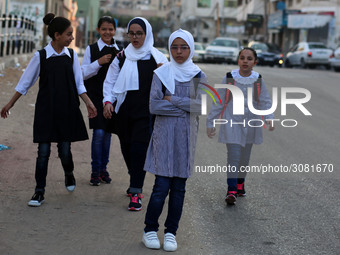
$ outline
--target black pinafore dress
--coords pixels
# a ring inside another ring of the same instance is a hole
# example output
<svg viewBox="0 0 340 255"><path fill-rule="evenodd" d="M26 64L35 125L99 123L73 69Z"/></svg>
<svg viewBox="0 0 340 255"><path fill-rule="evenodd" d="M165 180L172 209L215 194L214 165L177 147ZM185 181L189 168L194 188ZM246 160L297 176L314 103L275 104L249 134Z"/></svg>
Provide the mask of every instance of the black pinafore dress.
<svg viewBox="0 0 340 255"><path fill-rule="evenodd" d="M73 49L68 49L72 58L66 55L46 59L46 49L39 50L40 56L40 73L39 90L35 107L35 113L33 129L33 143L56 142L74 142L88 139L87 131L79 106L80 104L75 81L73 69Z"/></svg>
<svg viewBox="0 0 340 255"><path fill-rule="evenodd" d="M152 131L152 116L149 110L149 103L150 93L153 76L153 71L157 68L157 64L154 58L152 57L148 60L138 60L137 62L139 77L139 90L128 91L126 97L119 110L117 115L116 124L120 140L129 143L137 142L144 143L149 143Z"/></svg>
<svg viewBox="0 0 340 255"><path fill-rule="evenodd" d="M96 75L84 81L87 92L88 95L95 106L97 110L97 115L95 118L89 119L89 125L90 129L105 129L107 125L107 119L104 118L103 113L103 84L106 77L107 72L110 65L119 51L116 48L104 46L100 52L99 50L98 43L93 43L95 44L90 45L91 59L91 63L95 61L103 56L107 54L112 54L112 57L109 63L106 64L101 67Z"/></svg>

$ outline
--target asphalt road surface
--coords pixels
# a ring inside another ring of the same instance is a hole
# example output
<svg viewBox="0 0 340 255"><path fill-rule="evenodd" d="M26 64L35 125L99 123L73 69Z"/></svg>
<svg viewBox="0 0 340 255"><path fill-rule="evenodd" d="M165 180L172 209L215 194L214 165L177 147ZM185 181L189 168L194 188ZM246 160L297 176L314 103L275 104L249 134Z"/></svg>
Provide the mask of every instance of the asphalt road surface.
<svg viewBox="0 0 340 255"><path fill-rule="evenodd" d="M311 99L305 106L313 116L305 116L296 106L287 106L287 116L281 116L280 103L274 117L281 120L294 119L299 123L296 127L283 127L279 121L274 132L264 131L264 143L253 147L250 165L255 166L270 166L286 170L290 167L290 172L249 173L246 182L247 197L238 199L236 206L226 206L224 199L226 191L226 174L222 172L206 173L203 166L224 166L226 162L226 146L217 142L217 138L209 139L205 134L205 116L201 116L194 175L187 181L187 191L183 214L177 236L178 246L177 254L214 254L257 255L318 254L337 255L340 250L339 154L340 140L339 130L340 90L340 74L331 71L258 67L254 69L261 73L270 91L275 87L298 87L308 89L311 93ZM46 202L39 208L31 208L26 205L34 190L34 171L37 146L32 143L32 126L37 87L37 83L27 94L19 100L11 112L10 118L0 121L0 143L12 148L0 151L0 254L166 254L163 250L155 251L146 249L141 242L144 225L145 209L150 196L154 178L151 174L147 174L144 190L144 210L136 213L127 211L128 199L125 194L128 183L128 175L120 150L117 138L113 136L109 167L113 180L111 184L93 187L88 184L90 176L90 140L72 144L77 186L75 193L68 193L64 186L64 179L60 161L57 157L56 146L52 146L45 198ZM22 69L6 69L0 79L0 103L1 107L8 101L21 74ZM237 67L228 65L200 64L201 68L208 75L210 84L220 83L225 73ZM159 236L162 243L165 215L167 211L166 206L161 217ZM294 172L294 167L301 171ZM82 109L86 117L83 103Z"/></svg>

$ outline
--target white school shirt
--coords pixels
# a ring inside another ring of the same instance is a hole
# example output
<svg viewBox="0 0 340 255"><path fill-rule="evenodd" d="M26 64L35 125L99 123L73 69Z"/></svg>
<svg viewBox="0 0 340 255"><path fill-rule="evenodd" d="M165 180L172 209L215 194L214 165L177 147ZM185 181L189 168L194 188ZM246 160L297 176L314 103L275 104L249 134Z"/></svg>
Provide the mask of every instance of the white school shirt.
<svg viewBox="0 0 340 255"><path fill-rule="evenodd" d="M91 53L90 46L87 46L81 66L81 68L84 80L86 80L98 74L99 70L100 70L101 66L98 62L98 60L95 61L91 63ZM105 46L110 47L114 47L118 50L120 50L116 43L109 45L107 44L100 38L97 42L99 50L100 52Z"/></svg>
<svg viewBox="0 0 340 255"><path fill-rule="evenodd" d="M20 79L15 89L18 92L23 95L26 95L29 89L34 85L38 78L40 73L40 55L37 50L32 58L29 63L26 69ZM75 80L78 95L85 93L86 89L84 85L81 69L77 53L74 51L73 69ZM59 55L56 51L55 51L50 42L44 49L46 50L46 59L52 57L56 57L66 55L71 58L69 51L65 46Z"/></svg>
<svg viewBox="0 0 340 255"><path fill-rule="evenodd" d="M107 102L107 101L112 103L112 104L116 101L116 97L113 95L112 90L116 82L120 72L119 61L117 57L113 60L113 61L109 67L103 86L103 94L104 98L103 99L103 103ZM139 60L149 60L151 57L151 53L149 53Z"/></svg>

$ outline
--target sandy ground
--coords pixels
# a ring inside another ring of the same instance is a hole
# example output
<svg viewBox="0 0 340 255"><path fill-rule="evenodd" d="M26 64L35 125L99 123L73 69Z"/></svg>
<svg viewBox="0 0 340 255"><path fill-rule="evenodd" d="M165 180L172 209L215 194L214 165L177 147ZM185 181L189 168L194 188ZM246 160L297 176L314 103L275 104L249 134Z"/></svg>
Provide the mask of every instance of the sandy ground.
<svg viewBox="0 0 340 255"><path fill-rule="evenodd" d="M75 175L77 182L76 190L72 193L67 192L64 185L64 176L60 161L57 155L57 147L53 143L49 164L45 197L45 202L40 208L33 208L26 205L34 192L35 184L34 176L37 146L32 142L34 106L38 89L38 82L29 91L26 96L22 96L13 108L9 119L0 119L0 143L12 149L0 151L0 254L126 254L165 254L164 250L152 251L145 248L141 242L144 225L145 210L152 188L154 176L147 174L144 189L144 209L140 212L128 212L127 207L129 200L125 193L129 180L126 167L121 154L117 137L113 135L110 159L108 169L113 180L111 184L103 184L98 187L91 187L89 183L91 169L90 162L90 140L71 144L75 167ZM6 104L15 92L15 87L23 71L24 65L18 68L7 68L0 73L5 75L0 77L0 107ZM183 238L182 233L178 233L179 245L179 254L199 254L202 248L198 245L186 245L195 242L194 237L189 235L190 227ZM185 218L190 216L184 213L182 229L186 228ZM160 240L163 238L163 228L160 228ZM83 115L87 116L82 102ZM161 221L165 222L163 214Z"/></svg>

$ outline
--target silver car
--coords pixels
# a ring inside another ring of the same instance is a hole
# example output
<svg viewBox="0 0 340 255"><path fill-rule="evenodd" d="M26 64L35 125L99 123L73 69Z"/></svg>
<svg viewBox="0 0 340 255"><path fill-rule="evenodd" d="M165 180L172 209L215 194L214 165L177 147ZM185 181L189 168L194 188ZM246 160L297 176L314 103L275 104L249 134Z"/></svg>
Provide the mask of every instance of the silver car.
<svg viewBox="0 0 340 255"><path fill-rule="evenodd" d="M330 68L330 64L329 59L333 52L332 50L326 47L323 43L315 42L300 42L289 50L286 56L285 63L285 67L299 66L303 68L310 67L314 67L317 65L324 65L328 69Z"/></svg>
<svg viewBox="0 0 340 255"><path fill-rule="evenodd" d="M226 37L218 37L210 43L207 47L206 49L205 60L208 61L218 62L237 63L237 60L238 54L241 49L241 43L238 39Z"/></svg>

